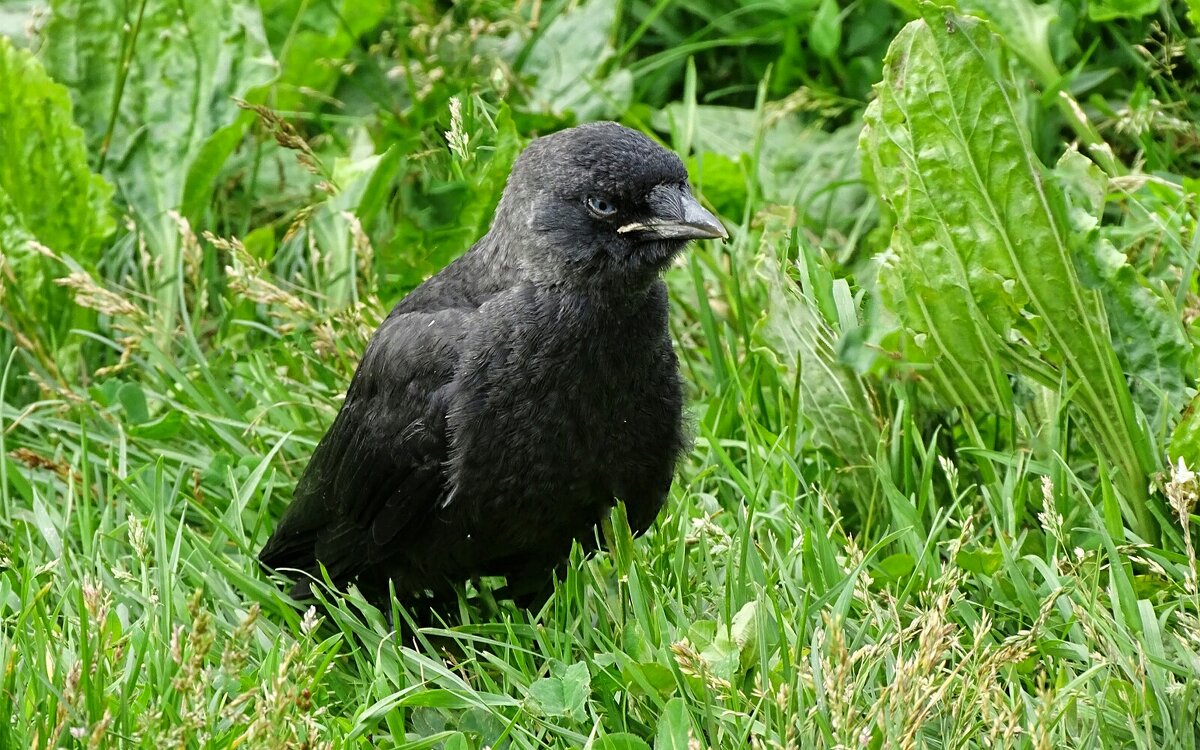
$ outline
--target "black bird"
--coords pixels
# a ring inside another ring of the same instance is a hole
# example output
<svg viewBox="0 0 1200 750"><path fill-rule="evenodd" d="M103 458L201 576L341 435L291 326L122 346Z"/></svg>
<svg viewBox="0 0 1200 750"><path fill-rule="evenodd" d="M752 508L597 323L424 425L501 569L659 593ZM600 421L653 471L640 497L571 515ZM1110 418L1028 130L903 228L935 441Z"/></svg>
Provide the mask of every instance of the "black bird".
<svg viewBox="0 0 1200 750"><path fill-rule="evenodd" d="M320 562L336 584L354 580L373 599L386 595L389 579L402 599L417 601L479 576L505 576L511 597L545 592L575 540L594 548L596 526L618 499L623 500L635 535L648 529L665 501L684 442L680 375L668 332L668 299L661 273L691 239L728 237L720 222L692 197L685 168L677 156L635 130L601 121L534 139L513 166L489 232L466 253L400 300L371 339L338 414L307 465L281 522L260 553L262 564L318 576ZM309 580L302 576L292 595L309 596Z"/></svg>

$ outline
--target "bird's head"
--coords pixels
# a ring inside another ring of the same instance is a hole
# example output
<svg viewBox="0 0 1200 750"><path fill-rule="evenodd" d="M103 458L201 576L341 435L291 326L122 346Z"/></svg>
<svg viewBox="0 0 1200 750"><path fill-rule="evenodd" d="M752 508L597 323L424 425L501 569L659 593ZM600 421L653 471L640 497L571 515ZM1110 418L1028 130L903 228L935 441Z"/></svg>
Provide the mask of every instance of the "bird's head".
<svg viewBox="0 0 1200 750"><path fill-rule="evenodd" d="M634 283L655 278L692 239L729 237L721 223L692 196L685 167L677 155L660 146L641 133L612 122L597 122L568 129L536 139L525 149L514 166L497 212L496 222L522 237L521 263L562 279L583 282Z"/></svg>

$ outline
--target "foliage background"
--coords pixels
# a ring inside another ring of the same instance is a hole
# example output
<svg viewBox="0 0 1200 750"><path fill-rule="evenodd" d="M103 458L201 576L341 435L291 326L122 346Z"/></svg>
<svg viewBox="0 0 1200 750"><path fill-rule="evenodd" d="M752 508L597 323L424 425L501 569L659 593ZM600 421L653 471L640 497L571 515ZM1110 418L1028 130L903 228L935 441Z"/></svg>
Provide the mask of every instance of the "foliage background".
<svg viewBox="0 0 1200 750"><path fill-rule="evenodd" d="M402 748L1195 747L1200 744L1200 599L1194 543L1200 411L1196 411L1200 6L1147 0L962 0L956 4L822 0L527 0L519 3L356 0L0 0L0 700L0 747ZM402 643L354 591L318 612L296 612L253 562L310 451L333 415L361 348L389 305L484 234L512 161L534 134L605 117L651 132L686 159L696 190L731 226L733 241L696 247L667 274L697 440L655 530L635 543L616 514L606 555L577 560L545 611L486 613L464 600L461 624Z"/></svg>

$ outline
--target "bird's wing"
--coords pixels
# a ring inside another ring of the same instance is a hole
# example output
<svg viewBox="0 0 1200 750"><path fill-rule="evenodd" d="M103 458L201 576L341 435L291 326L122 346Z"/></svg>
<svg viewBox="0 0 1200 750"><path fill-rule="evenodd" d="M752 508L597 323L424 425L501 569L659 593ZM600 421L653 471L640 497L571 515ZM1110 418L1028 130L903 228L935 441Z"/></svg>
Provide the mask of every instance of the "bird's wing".
<svg viewBox="0 0 1200 750"><path fill-rule="evenodd" d="M409 312L390 316L372 339L355 374L340 412L316 449L295 490L293 500L259 557L270 568L295 568L315 573L320 561L335 580L350 578L366 565L385 555L392 541L416 516L432 512L443 499L447 484L443 469L447 456L446 414L463 336L474 310L450 309L433 312Z"/></svg>

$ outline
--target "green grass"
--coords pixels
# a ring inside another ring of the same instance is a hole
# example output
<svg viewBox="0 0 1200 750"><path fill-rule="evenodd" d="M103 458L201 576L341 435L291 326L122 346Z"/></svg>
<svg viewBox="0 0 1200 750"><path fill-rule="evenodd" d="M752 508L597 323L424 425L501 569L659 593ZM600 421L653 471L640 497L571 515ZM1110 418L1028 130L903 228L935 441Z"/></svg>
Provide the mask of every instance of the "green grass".
<svg viewBox="0 0 1200 750"><path fill-rule="evenodd" d="M917 7L868 3L750 6L722 2L468 4L451 10L429 3L192 0L81 15L76 1L55 2L31 57L5 45L2 72L40 63L66 90L0 75L0 114L21 125L0 133L4 160L40 141L39 161L0 171L0 747L33 748L778 748L1197 748L1200 744L1200 597L1195 546L1200 424L1195 408L1198 238L1198 30L1186 11L1061 3L1055 24L1021 1L960 4L996 18L997 38L935 11L884 54ZM462 610L456 622L403 639L353 590L304 612L254 562L319 437L331 420L368 336L393 302L484 232L512 160L533 133L572 124L580 111L653 131L687 160L697 192L727 220L733 241L695 245L667 275L694 439L658 523L634 541L618 509L603 530L609 551L572 564L542 612ZM1039 338L1067 292L1083 300L1067 341ZM962 111L1009 96L1021 116L973 119ZM62 221L18 190L70 196ZM969 239L995 236L1020 249L1009 265ZM1030 184L1043 198L1039 215L1004 186ZM958 340L993 353L980 363L935 342ZM999 206L995 222L954 214L965 205ZM116 186L112 218L96 212L108 195L89 168ZM858 142L872 83L888 86L867 116L871 130ZM1072 255L1053 275L1043 263L1056 242ZM1079 393L1095 382L1114 389L1111 405ZM159 87L149 69L171 72L179 88ZM1030 280L1024 291L1001 283L1012 272ZM1060 159L1077 139L1087 159ZM1099 358L1079 358L1085 332ZM982 174L970 193L956 175Z"/></svg>

